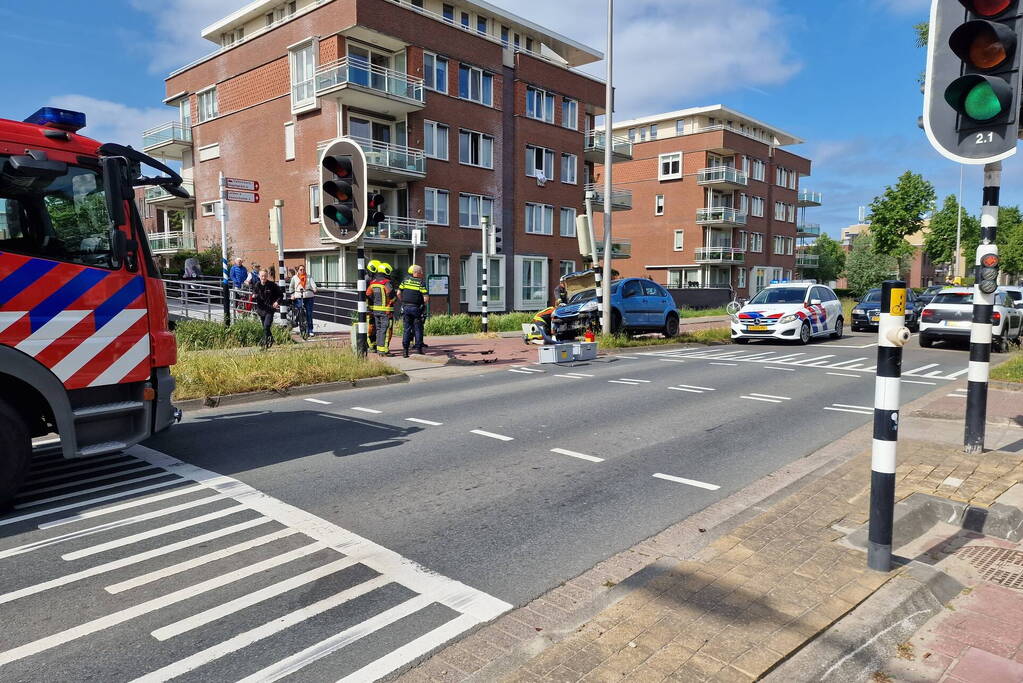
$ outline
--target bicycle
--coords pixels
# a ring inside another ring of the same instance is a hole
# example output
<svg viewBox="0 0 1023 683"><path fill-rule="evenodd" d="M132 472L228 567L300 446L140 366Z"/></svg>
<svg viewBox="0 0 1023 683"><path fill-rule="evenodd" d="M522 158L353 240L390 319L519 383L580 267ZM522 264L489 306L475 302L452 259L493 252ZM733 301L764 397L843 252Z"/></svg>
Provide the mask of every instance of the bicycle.
<svg viewBox="0 0 1023 683"><path fill-rule="evenodd" d="M309 340L311 323L306 316L306 312L302 295L305 289L300 289L292 295L288 310L287 319L290 329L297 327L300 335L303 340Z"/></svg>

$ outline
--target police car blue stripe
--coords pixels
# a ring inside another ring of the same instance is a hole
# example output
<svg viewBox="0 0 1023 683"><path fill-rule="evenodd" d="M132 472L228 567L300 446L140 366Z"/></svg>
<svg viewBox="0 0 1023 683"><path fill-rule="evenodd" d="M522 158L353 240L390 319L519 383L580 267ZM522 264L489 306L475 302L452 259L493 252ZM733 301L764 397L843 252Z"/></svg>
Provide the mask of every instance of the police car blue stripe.
<svg viewBox="0 0 1023 683"><path fill-rule="evenodd" d="M57 262L35 259L31 259L15 270L0 281L0 306L5 304L48 273L57 266Z"/></svg>
<svg viewBox="0 0 1023 683"><path fill-rule="evenodd" d="M65 310L76 300L108 276L109 272L96 269L86 268L30 311L30 321L32 333L36 331L61 312Z"/></svg>
<svg viewBox="0 0 1023 683"><path fill-rule="evenodd" d="M144 284L141 276L136 276L105 302L96 308L94 312L95 330L100 329L144 293Z"/></svg>

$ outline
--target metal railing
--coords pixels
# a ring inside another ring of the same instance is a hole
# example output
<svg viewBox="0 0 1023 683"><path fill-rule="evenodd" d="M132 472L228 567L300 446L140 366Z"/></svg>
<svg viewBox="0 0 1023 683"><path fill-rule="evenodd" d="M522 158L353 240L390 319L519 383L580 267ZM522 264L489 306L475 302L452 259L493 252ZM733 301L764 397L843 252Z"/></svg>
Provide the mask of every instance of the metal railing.
<svg viewBox="0 0 1023 683"><path fill-rule="evenodd" d="M590 131L585 134L584 148L584 152L597 151L603 152L606 147L606 136L604 132L600 131ZM632 154L632 143L627 137L612 135L611 140L613 153L631 158Z"/></svg>
<svg viewBox="0 0 1023 683"><path fill-rule="evenodd" d="M701 169L698 172L698 184L705 184L727 182L733 184L745 186L748 185L748 178L746 174L734 168L725 166L720 166Z"/></svg>
<svg viewBox="0 0 1023 683"><path fill-rule="evenodd" d="M413 230L421 230L421 244L425 245L427 238L426 220L389 216L380 225L367 227L364 236L369 239L375 239L407 242L411 243L413 236Z"/></svg>
<svg viewBox="0 0 1023 683"><path fill-rule="evenodd" d="M163 144L175 142L185 144L189 144L192 142L191 127L178 122L169 122L150 129L143 132L143 149L146 150Z"/></svg>
<svg viewBox="0 0 1023 683"><path fill-rule="evenodd" d="M170 193L162 187L156 186L146 188L145 193L145 202L154 202L175 199L180 199ZM194 201L194 188L192 183L183 182L181 187L189 193L191 199L181 201Z"/></svg>
<svg viewBox="0 0 1023 683"><path fill-rule="evenodd" d="M195 233L184 231L175 231L173 232L156 232L147 234L150 247L153 252L165 252L189 249L195 249L196 245Z"/></svg>
<svg viewBox="0 0 1023 683"><path fill-rule="evenodd" d="M360 137L352 137L366 154L368 166L375 167L397 172L426 175L426 161L425 152L420 149L376 141ZM321 153L332 140L318 142L317 153Z"/></svg>
<svg viewBox="0 0 1023 683"><path fill-rule="evenodd" d="M348 56L321 66L317 69L315 76L315 93L320 94L343 85L354 85L364 87L386 95L403 98L421 104L425 104L424 86L422 78L374 65L366 61Z"/></svg>
<svg viewBox="0 0 1023 683"><path fill-rule="evenodd" d="M822 203L822 192L816 192L804 189L800 189L798 193L798 201L801 203L812 204L816 204L818 205Z"/></svg>
<svg viewBox="0 0 1023 683"><path fill-rule="evenodd" d="M697 263L714 263L729 264L736 263L740 264L745 262L745 254L743 250L727 247L709 246L711 247L700 247L696 249L695 259Z"/></svg>
<svg viewBox="0 0 1023 683"><path fill-rule="evenodd" d="M748 215L730 207L710 207L708 208L698 208L697 213L696 223L728 223L746 225Z"/></svg>
<svg viewBox="0 0 1023 683"><path fill-rule="evenodd" d="M611 206L614 208L631 209L633 205L633 194L631 190L612 185L611 198ZM604 201L604 183L589 183L584 185L584 192L594 192L593 203L603 205Z"/></svg>
<svg viewBox="0 0 1023 683"><path fill-rule="evenodd" d="M725 124L717 124L699 127L698 125L691 130L683 132L682 135L687 135L718 131L727 131L771 145L777 144L777 142L773 137L765 135L757 135L749 131L744 131L739 128Z"/></svg>
<svg viewBox="0 0 1023 683"><path fill-rule="evenodd" d="M815 237L819 236L821 232L821 228L820 224L801 224L797 226L797 235L807 237Z"/></svg>
<svg viewBox="0 0 1023 683"><path fill-rule="evenodd" d="M819 263L819 255L815 254L797 253L795 256L795 263L796 267L817 267Z"/></svg>

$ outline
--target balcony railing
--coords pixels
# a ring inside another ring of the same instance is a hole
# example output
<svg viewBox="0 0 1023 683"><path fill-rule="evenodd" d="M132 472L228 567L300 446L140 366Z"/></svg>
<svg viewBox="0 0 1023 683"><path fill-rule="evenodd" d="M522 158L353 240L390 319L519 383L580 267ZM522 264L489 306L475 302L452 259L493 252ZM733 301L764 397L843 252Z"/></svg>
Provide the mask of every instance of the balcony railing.
<svg viewBox="0 0 1023 683"><path fill-rule="evenodd" d="M194 189L191 183L183 182L181 187L188 192L190 198L187 200L174 196L162 187L156 186L146 188L145 193L145 202L166 202L174 201L186 203L194 201Z"/></svg>
<svg viewBox="0 0 1023 683"><path fill-rule="evenodd" d="M743 250L729 247L711 246L709 247L697 247L695 257L697 263L706 264L743 264L745 261L745 254Z"/></svg>
<svg viewBox="0 0 1023 683"><path fill-rule="evenodd" d="M606 148L606 134L602 131L590 131L585 135L584 153L598 153L603 154ZM627 137L611 135L612 154L628 159L632 159L632 144Z"/></svg>
<svg viewBox="0 0 1023 683"><path fill-rule="evenodd" d="M367 239L372 239L412 243L413 230L419 230L421 237L421 245L426 244L427 236L427 230L426 221L422 219L416 219L401 217L389 216L378 226L371 226L367 228L364 234Z"/></svg>
<svg viewBox="0 0 1023 683"><path fill-rule="evenodd" d="M797 226L797 236L804 237L819 237L821 233L821 228L820 224L801 224Z"/></svg>
<svg viewBox="0 0 1023 683"><path fill-rule="evenodd" d="M633 196L631 190L618 187L612 185L611 198L611 206L613 210L631 210L633 205ZM594 204L603 206L604 202L604 187L603 183L589 183L584 186L584 192L594 192L593 200Z"/></svg>
<svg viewBox="0 0 1023 683"><path fill-rule="evenodd" d="M315 73L315 90L317 95L348 85L360 86L377 92L381 94L410 100L421 105L425 103L423 80L418 77L370 64L363 60L346 57L321 66Z"/></svg>
<svg viewBox="0 0 1023 683"><path fill-rule="evenodd" d="M803 268L816 268L819 263L819 255L816 254L800 253L795 254L795 266Z"/></svg>
<svg viewBox="0 0 1023 683"><path fill-rule="evenodd" d="M170 143L176 143L186 145L190 145L192 141L191 131L191 127L177 122L169 122L143 132L143 149L147 150L152 148Z"/></svg>
<svg viewBox="0 0 1023 683"><path fill-rule="evenodd" d="M706 185L709 184L726 184L738 186L748 186L748 178L746 174L734 168L725 166L700 169L698 173L698 184Z"/></svg>
<svg viewBox="0 0 1023 683"><path fill-rule="evenodd" d="M386 143L379 142L366 138L354 137L353 139L363 148L367 158L367 165L398 172L421 175L425 175L426 169L426 159L424 150Z"/></svg>
<svg viewBox="0 0 1023 683"><path fill-rule="evenodd" d="M804 189L799 189L797 202L804 206L818 206L822 204L822 192L816 192Z"/></svg>
<svg viewBox="0 0 1023 683"><path fill-rule="evenodd" d="M716 223L743 225L747 224L747 214L740 212L732 207L711 207L697 209L697 224L718 224Z"/></svg>
<svg viewBox="0 0 1023 683"><path fill-rule="evenodd" d="M196 246L196 241L194 233L190 232L176 231L178 232L163 232L149 233L147 235L151 250L155 253L168 252L175 252L181 250L194 250Z"/></svg>

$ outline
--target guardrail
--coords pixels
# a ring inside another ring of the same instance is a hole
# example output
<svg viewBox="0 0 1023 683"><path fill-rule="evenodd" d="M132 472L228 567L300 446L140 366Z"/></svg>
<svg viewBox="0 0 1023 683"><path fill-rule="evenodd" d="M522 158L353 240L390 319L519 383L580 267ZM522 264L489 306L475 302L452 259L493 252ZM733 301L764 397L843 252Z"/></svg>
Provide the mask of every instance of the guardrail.
<svg viewBox="0 0 1023 683"><path fill-rule="evenodd" d="M747 222L747 214L742 213L735 209L730 207L711 207L707 208L698 208L697 213L696 223L727 223L745 225Z"/></svg>
<svg viewBox="0 0 1023 683"><path fill-rule="evenodd" d="M627 209L631 209L633 205L633 194L631 190L617 187L613 185L611 193L611 204L612 208ZM604 185L601 183L589 183L584 185L584 192L593 192L594 196L593 200L595 204L603 205L604 201Z"/></svg>
<svg viewBox="0 0 1023 683"><path fill-rule="evenodd" d="M600 131L591 131L585 134L584 149L585 152L594 151L604 151L606 147L606 136L604 132ZM632 154L633 144L626 136L621 136L611 135L612 153L631 158Z"/></svg>
<svg viewBox="0 0 1023 683"><path fill-rule="evenodd" d="M698 183L702 184L721 183L726 182L731 184L744 186L748 185L748 179L746 174L734 168L723 166L700 169L698 172Z"/></svg>
<svg viewBox="0 0 1023 683"><path fill-rule="evenodd" d="M147 237L150 245L151 250L155 253L162 252L175 251L187 249L195 249L196 243L195 233L190 232L177 231L173 232L161 232L147 233Z"/></svg>
<svg viewBox="0 0 1023 683"><path fill-rule="evenodd" d="M194 188L192 183L184 182L180 186L189 193L190 199L186 200L181 199L171 194L161 186L154 186L146 188L145 193L145 202L153 202L169 200L194 201Z"/></svg>
<svg viewBox="0 0 1023 683"><path fill-rule="evenodd" d="M315 76L315 94L321 94L343 85L354 85L364 87L386 95L403 98L421 104L425 104L425 99L423 79L390 69L377 66L363 60L346 57L323 65L317 69Z"/></svg>
<svg viewBox="0 0 1023 683"><path fill-rule="evenodd" d="M822 202L822 192L816 192L804 189L799 189L797 202L810 205L820 205Z"/></svg>
<svg viewBox="0 0 1023 683"><path fill-rule="evenodd" d="M143 132L143 150L160 145L173 142L188 144L192 142L191 130L190 126L186 126L178 122L169 122L150 129Z"/></svg>
<svg viewBox="0 0 1023 683"><path fill-rule="evenodd" d="M700 247L696 249L695 256L696 263L711 264L717 263L724 264L741 264L745 262L745 252L739 249L728 247Z"/></svg>
<svg viewBox="0 0 1023 683"><path fill-rule="evenodd" d="M817 267L819 263L819 255L815 254L804 254L795 254L795 263L796 267Z"/></svg>

